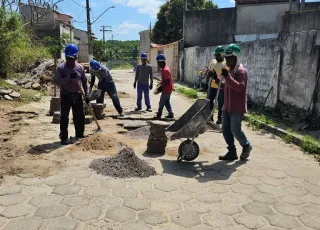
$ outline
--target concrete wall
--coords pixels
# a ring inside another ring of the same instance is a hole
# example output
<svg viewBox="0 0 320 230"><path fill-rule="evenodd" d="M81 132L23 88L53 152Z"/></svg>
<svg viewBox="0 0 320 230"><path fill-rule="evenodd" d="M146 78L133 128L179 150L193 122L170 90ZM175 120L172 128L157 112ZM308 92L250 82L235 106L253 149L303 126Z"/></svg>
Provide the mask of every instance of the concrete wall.
<svg viewBox="0 0 320 230"><path fill-rule="evenodd" d="M87 32L82 30L76 29L73 30L74 36L75 37L79 39L79 43L82 44L88 41L88 36Z"/></svg>
<svg viewBox="0 0 320 230"><path fill-rule="evenodd" d="M289 14L283 15L282 26L282 33L287 33L303 31L314 30L320 30L320 10L314 10L316 11L311 11L294 14Z"/></svg>
<svg viewBox="0 0 320 230"><path fill-rule="evenodd" d="M236 8L224 8L220 9L209 10L189 11L186 12L186 31L184 41L185 39L185 47L218 45L217 44L234 42L234 38L236 21Z"/></svg>
<svg viewBox="0 0 320 230"><path fill-rule="evenodd" d="M147 31L142 31L139 33L140 37L140 53L145 53L149 52L151 46L150 39L150 30L145 30Z"/></svg>

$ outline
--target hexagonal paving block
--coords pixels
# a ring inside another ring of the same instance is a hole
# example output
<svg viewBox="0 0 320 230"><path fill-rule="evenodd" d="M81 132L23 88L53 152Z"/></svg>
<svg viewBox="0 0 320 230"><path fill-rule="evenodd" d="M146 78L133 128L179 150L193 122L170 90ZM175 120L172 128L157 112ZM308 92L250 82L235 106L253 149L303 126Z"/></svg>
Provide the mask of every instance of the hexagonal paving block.
<svg viewBox="0 0 320 230"><path fill-rule="evenodd" d="M151 230L153 229L149 226L139 223L127 223L129 224L125 224L122 228L122 230Z"/></svg>
<svg viewBox="0 0 320 230"><path fill-rule="evenodd" d="M279 199L279 200L283 202L288 204L297 205L299 206L305 203L301 198L296 196L290 195L283 195L277 198Z"/></svg>
<svg viewBox="0 0 320 230"><path fill-rule="evenodd" d="M81 195L76 195L78 196L68 196L64 197L62 201L61 202L61 203L71 207L77 207L89 204L90 200L89 197Z"/></svg>
<svg viewBox="0 0 320 230"><path fill-rule="evenodd" d="M19 204L21 205L16 205L8 207L0 214L3 216L9 218L14 218L23 216L27 216L33 213L34 211L34 207L28 204Z"/></svg>
<svg viewBox="0 0 320 230"><path fill-rule="evenodd" d="M175 192L171 192L170 197L170 199L175 201L184 202L192 199L193 197L193 195L192 194L180 191L173 191Z"/></svg>
<svg viewBox="0 0 320 230"><path fill-rule="evenodd" d="M299 216L303 215L303 211L298 207L293 205L281 203L274 206L274 207L278 212L283 214L286 215L295 216Z"/></svg>
<svg viewBox="0 0 320 230"><path fill-rule="evenodd" d="M87 172L84 171L80 172L72 172L67 174L67 177L72 178L87 178L91 176L92 174L91 172Z"/></svg>
<svg viewBox="0 0 320 230"><path fill-rule="evenodd" d="M250 202L252 203L248 203L242 206L242 208L246 210L247 212L255 215L264 216L268 215L273 214L273 211L267 205L255 202Z"/></svg>
<svg viewBox="0 0 320 230"><path fill-rule="evenodd" d="M26 178L19 182L19 184L20 184L28 186L30 186L42 184L46 182L44 178Z"/></svg>
<svg viewBox="0 0 320 230"><path fill-rule="evenodd" d="M62 185L60 186L56 186L53 191L53 193L64 196L67 195L74 195L79 193L81 189L79 186L69 185Z"/></svg>
<svg viewBox="0 0 320 230"><path fill-rule="evenodd" d="M264 176L265 177L261 177L260 180L262 183L275 186L279 186L283 185L283 183L281 179L277 179L272 177Z"/></svg>
<svg viewBox="0 0 320 230"><path fill-rule="evenodd" d="M243 225L248 228L253 229L257 229L263 227L267 225L267 221L263 217L255 215L249 214L243 214L235 217L234 218L236 222Z"/></svg>
<svg viewBox="0 0 320 230"><path fill-rule="evenodd" d="M12 194L19 193L22 189L22 187L18 185L11 185L9 186L4 186L0 187L0 196Z"/></svg>
<svg viewBox="0 0 320 230"><path fill-rule="evenodd" d="M162 214L161 212L153 210L145 210L147 211L142 211L138 213L138 217L140 221L150 225L154 225L163 224L167 222L168 222L167 217Z"/></svg>
<svg viewBox="0 0 320 230"><path fill-rule="evenodd" d="M204 190L203 189L201 186L200 187L198 183L188 183L186 184L180 184L180 189L187 192L192 193L198 193Z"/></svg>
<svg viewBox="0 0 320 230"><path fill-rule="evenodd" d="M283 179L287 177L287 175L282 171L272 170L269 170L265 171L265 174L271 177L278 179Z"/></svg>
<svg viewBox="0 0 320 230"><path fill-rule="evenodd" d="M318 219L314 219L316 218L306 215L302 215L304 216L300 216L299 219L305 226L315 229L320 230L320 220Z"/></svg>
<svg viewBox="0 0 320 230"><path fill-rule="evenodd" d="M12 194L8 195L0 196L0 206L9 206L22 203L27 199L27 196L26 196L19 194Z"/></svg>
<svg viewBox="0 0 320 230"><path fill-rule="evenodd" d="M308 204L302 207L304 211L310 215L320 217L320 205L310 204Z"/></svg>
<svg viewBox="0 0 320 230"><path fill-rule="evenodd" d="M32 205L36 207L41 206L55 204L60 202L61 196L55 195L40 195L32 198L29 202Z"/></svg>
<svg viewBox="0 0 320 230"><path fill-rule="evenodd" d="M0 217L0 227L1 227L5 224L7 224L5 223L9 220L8 219L4 217ZM2 210L1 211L2 213Z"/></svg>
<svg viewBox="0 0 320 230"><path fill-rule="evenodd" d="M119 207L121 203L121 199L117 198L109 197L105 197L103 198L98 198L92 201L92 205L94 205L102 209L109 210L111 210Z"/></svg>
<svg viewBox="0 0 320 230"><path fill-rule="evenodd" d="M9 223L5 228L5 230L39 230L43 222L44 221L40 218L36 217L25 217L23 218L15 219L10 221Z"/></svg>
<svg viewBox="0 0 320 230"><path fill-rule="evenodd" d="M195 226L189 229L194 230L212 230L213 228L206 225L202 225L204 224L196 226ZM176 230L174 227L172 230ZM185 230L185 228L182 228L182 230ZM181 229L176 229L179 230Z"/></svg>
<svg viewBox="0 0 320 230"><path fill-rule="evenodd" d="M136 198L126 198L123 203L123 206L130 208L137 211L149 209L151 207L151 203L150 201Z"/></svg>
<svg viewBox="0 0 320 230"><path fill-rule="evenodd" d="M269 205L278 203L279 201L273 196L261 193L257 193L252 195L251 194L250 199L253 201L259 202L260 203Z"/></svg>
<svg viewBox="0 0 320 230"><path fill-rule="evenodd" d="M219 179L214 182L218 184L229 185L235 184L237 183L235 178L230 177L226 176L226 177L217 178Z"/></svg>
<svg viewBox="0 0 320 230"><path fill-rule="evenodd" d="M320 205L320 196L316 196L311 194L309 194L303 197L304 201L305 201L309 203Z"/></svg>
<svg viewBox="0 0 320 230"><path fill-rule="evenodd" d="M128 198L133 198L138 196L138 191L134 189L130 188L123 188L121 189L114 189L112 193L113 195L117 197Z"/></svg>
<svg viewBox="0 0 320 230"><path fill-rule="evenodd" d="M47 185L39 185L37 186L31 186L26 188L23 192L24 194L33 196L47 194L51 193L53 190L53 188Z"/></svg>
<svg viewBox="0 0 320 230"><path fill-rule="evenodd" d="M282 190L286 193L292 195L299 196L303 196L308 194L308 192L302 188L298 186L291 185L287 185L287 186L282 187Z"/></svg>
<svg viewBox="0 0 320 230"><path fill-rule="evenodd" d="M241 176L237 178L238 182L242 184L249 185L256 185L261 183L258 178L247 176Z"/></svg>
<svg viewBox="0 0 320 230"><path fill-rule="evenodd" d="M92 219L94 220L87 221L84 230L106 230L121 229L120 224L112 221L106 220L108 219Z"/></svg>
<svg viewBox="0 0 320 230"><path fill-rule="evenodd" d="M109 196L111 193L110 189L98 187L90 187L92 188L87 188L84 190L84 194L91 196L97 197L102 196Z"/></svg>
<svg viewBox="0 0 320 230"><path fill-rule="evenodd" d="M256 187L258 190L259 191L266 194L275 195L281 195L282 193L280 189L278 187L270 185L262 184L258 185Z"/></svg>
<svg viewBox="0 0 320 230"><path fill-rule="evenodd" d="M188 228L193 226L200 225L201 224L201 220L198 214L192 212L180 211L182 212L175 213L171 215L171 220L177 224L184 227L188 227Z"/></svg>
<svg viewBox="0 0 320 230"><path fill-rule="evenodd" d="M79 207L72 210L70 215L75 218L81 221L86 221L94 219L98 219L101 214L101 210L95 207L91 206L81 206L83 207Z"/></svg>
<svg viewBox="0 0 320 230"><path fill-rule="evenodd" d="M320 184L319 186L313 185L308 185L308 186L304 188L308 191L310 192L308 193L314 194L312 195L320 196Z"/></svg>
<svg viewBox="0 0 320 230"><path fill-rule="evenodd" d="M242 212L243 211L240 206L236 205L229 205L224 203L223 202L219 208L219 213L229 216L233 216L234 215Z"/></svg>
<svg viewBox="0 0 320 230"><path fill-rule="evenodd" d="M157 230L183 230L187 229L183 227L175 224L165 224L160 226L156 226L152 229Z"/></svg>
<svg viewBox="0 0 320 230"><path fill-rule="evenodd" d="M167 192L175 191L179 189L177 185L177 183L171 182L163 182L165 183L155 184L155 188L162 191Z"/></svg>
<svg viewBox="0 0 320 230"><path fill-rule="evenodd" d="M69 217L67 217L63 216L65 217L60 217L53 219L51 219L45 224L44 229L49 230L56 230L60 229L67 230L74 230L76 229L78 224L77 221Z"/></svg>
<svg viewBox="0 0 320 230"><path fill-rule="evenodd" d="M65 185L67 185L71 184L72 180L71 178L62 177L58 177L60 178L53 179L45 183L48 185L51 186Z"/></svg>
<svg viewBox="0 0 320 230"><path fill-rule="evenodd" d="M142 194L143 194L143 198L149 200L156 200L165 199L167 195L167 193L162 191L156 190L146 190L148 191L143 191Z"/></svg>
<svg viewBox="0 0 320 230"><path fill-rule="evenodd" d="M208 187L209 191L220 194L226 193L230 192L230 190L228 186L228 185L217 184L213 183L215 184L211 185Z"/></svg>
<svg viewBox="0 0 320 230"><path fill-rule="evenodd" d="M320 186L320 181L319 177L312 177L314 178L309 178L307 179L308 183L311 183L309 184Z"/></svg>
<svg viewBox="0 0 320 230"><path fill-rule="evenodd" d="M266 217L269 221L271 225L276 226L282 228L287 228L289 229L301 227L301 226L298 222L294 217L280 214L274 214Z"/></svg>
<svg viewBox="0 0 320 230"><path fill-rule="evenodd" d="M212 205L208 205L195 201L191 201L193 202L189 202L184 204L185 210L193 212L200 214L205 214L210 212L211 211L210 206Z"/></svg>
<svg viewBox="0 0 320 230"><path fill-rule="evenodd" d="M211 204L221 202L221 198L219 194L214 193L210 192L203 192L205 193L200 193L195 195L196 200L200 202L208 204L208 203Z"/></svg>
<svg viewBox="0 0 320 230"><path fill-rule="evenodd" d="M122 223L130 221L134 221L135 220L136 212L130 209L121 207L120 208L114 209L107 212L107 218L113 221L117 222Z"/></svg>
<svg viewBox="0 0 320 230"><path fill-rule="evenodd" d="M152 188L152 184L148 182L141 180L134 182L130 182L129 184L129 188L132 188L140 191L151 190Z"/></svg>
<svg viewBox="0 0 320 230"><path fill-rule="evenodd" d="M211 213L213 214L208 214L204 216L203 217L203 223L207 225L212 226L216 229L216 228L220 228L224 229L226 227L231 226L233 225L231 220L229 216L218 214Z"/></svg>
<svg viewBox="0 0 320 230"><path fill-rule="evenodd" d="M96 180L91 178L79 178L78 180L77 178L74 184L82 187L91 187L98 186L100 182L98 181L100 180Z"/></svg>
<svg viewBox="0 0 320 230"><path fill-rule="evenodd" d="M232 204L241 204L250 202L250 198L249 200L248 196L242 194L234 193L225 193L227 194L222 194L221 197L224 203L225 202Z"/></svg>
<svg viewBox="0 0 320 230"><path fill-rule="evenodd" d="M183 209L179 203L173 201L163 200L162 201L158 201L152 202L151 207L154 210L159 211L165 213L169 213Z"/></svg>
<svg viewBox="0 0 320 230"><path fill-rule="evenodd" d="M125 188L126 186L126 182L124 180L120 180L112 179L111 180L101 181L101 186L105 188Z"/></svg>
<svg viewBox="0 0 320 230"><path fill-rule="evenodd" d="M34 215L35 216L40 217L44 219L53 218L63 216L68 212L69 208L69 207L66 206L61 204L54 204L52 205L48 205L39 207L36 211Z"/></svg>
<svg viewBox="0 0 320 230"><path fill-rule="evenodd" d="M256 192L256 190L253 186L249 185L237 184L235 184L230 186L230 189L232 192L241 194L248 195L252 194Z"/></svg>
<svg viewBox="0 0 320 230"><path fill-rule="evenodd" d="M263 171L260 170L246 169L241 171L243 175L247 176L256 177L254 178L259 178L263 176L264 176L264 175Z"/></svg>

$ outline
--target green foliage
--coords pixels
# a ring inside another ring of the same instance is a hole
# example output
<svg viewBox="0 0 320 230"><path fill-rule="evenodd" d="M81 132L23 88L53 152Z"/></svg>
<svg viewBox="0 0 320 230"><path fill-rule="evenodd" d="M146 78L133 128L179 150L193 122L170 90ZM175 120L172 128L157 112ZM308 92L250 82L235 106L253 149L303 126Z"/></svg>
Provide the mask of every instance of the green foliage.
<svg viewBox="0 0 320 230"><path fill-rule="evenodd" d="M305 151L309 153L314 154L320 155L320 142L314 138L310 136L306 135L301 140L301 148Z"/></svg>
<svg viewBox="0 0 320 230"><path fill-rule="evenodd" d="M183 19L183 0L177 0L173 1L167 1L161 6L157 16L157 21L154 26L152 36L152 42L159 44L166 44L177 41L182 39ZM205 0L188 0L188 10L194 10L213 9L218 6L211 1Z"/></svg>
<svg viewBox="0 0 320 230"><path fill-rule="evenodd" d="M291 129L288 129L286 130L287 134L285 135L280 136L282 140L286 142L288 144L293 143L294 137L294 135L298 135Z"/></svg>
<svg viewBox="0 0 320 230"><path fill-rule="evenodd" d="M260 115L255 113L250 113L248 116L248 120L247 120L249 128L250 127L254 130L262 129L264 126L264 124L272 126L276 125L275 124L273 121L264 115Z"/></svg>
<svg viewBox="0 0 320 230"><path fill-rule="evenodd" d="M113 68L111 69L116 70L124 70L131 69L134 67L128 63L125 64L117 65L113 65Z"/></svg>
<svg viewBox="0 0 320 230"><path fill-rule="evenodd" d="M199 92L193 89L182 87L176 87L176 91L181 94L189 98L195 99L198 98L197 93Z"/></svg>
<svg viewBox="0 0 320 230"><path fill-rule="evenodd" d="M70 35L65 33L60 36L61 37L56 38L52 37L49 36L44 38L44 40L49 51L53 58L57 58L60 56L61 52L70 39Z"/></svg>

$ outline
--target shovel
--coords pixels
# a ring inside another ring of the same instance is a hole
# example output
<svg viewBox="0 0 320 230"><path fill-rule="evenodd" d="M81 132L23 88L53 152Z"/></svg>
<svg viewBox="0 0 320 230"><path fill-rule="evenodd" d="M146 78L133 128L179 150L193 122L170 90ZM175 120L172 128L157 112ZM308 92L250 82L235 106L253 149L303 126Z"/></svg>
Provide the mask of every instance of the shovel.
<svg viewBox="0 0 320 230"><path fill-rule="evenodd" d="M100 126L92 109L92 107L90 101L87 105L89 109L90 114L92 115L98 128L95 132L95 133L99 132L103 132L103 131ZM77 83L77 85L83 96L85 99L85 94L82 87L81 86L79 82L80 81L76 81Z"/></svg>

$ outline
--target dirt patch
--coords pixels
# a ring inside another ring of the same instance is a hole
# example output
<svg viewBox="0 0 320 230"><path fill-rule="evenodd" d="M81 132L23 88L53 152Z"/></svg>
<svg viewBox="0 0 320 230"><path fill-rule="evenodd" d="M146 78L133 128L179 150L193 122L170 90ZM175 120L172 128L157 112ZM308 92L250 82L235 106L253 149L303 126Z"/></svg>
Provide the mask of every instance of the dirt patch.
<svg viewBox="0 0 320 230"><path fill-rule="evenodd" d="M97 133L97 134L90 135L90 136L80 141L73 146L72 145L71 149L81 151L100 150L108 150L117 146L117 141L114 139L107 136L106 135Z"/></svg>
<svg viewBox="0 0 320 230"><path fill-rule="evenodd" d="M143 127L130 131L125 134L125 136L133 139L148 139L150 132L150 126L146 126L144 127Z"/></svg>
<svg viewBox="0 0 320 230"><path fill-rule="evenodd" d="M121 91L117 94L119 94L119 98L130 98L130 94L129 94L125 92Z"/></svg>
<svg viewBox="0 0 320 230"><path fill-rule="evenodd" d="M95 170L99 174L119 178L127 178L136 177L143 178L151 176L157 174L154 168L150 166L144 161L138 158L135 154L134 150L131 148L125 148L119 152L116 156L109 158L96 159L91 162L90 167Z"/></svg>

